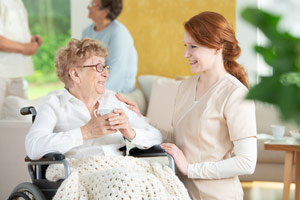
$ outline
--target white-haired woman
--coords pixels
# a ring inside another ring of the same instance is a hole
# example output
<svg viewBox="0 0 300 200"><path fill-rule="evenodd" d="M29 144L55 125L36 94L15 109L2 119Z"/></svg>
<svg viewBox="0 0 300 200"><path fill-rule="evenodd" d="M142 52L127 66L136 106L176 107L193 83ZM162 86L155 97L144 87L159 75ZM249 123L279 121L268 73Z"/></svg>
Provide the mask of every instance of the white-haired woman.
<svg viewBox="0 0 300 200"><path fill-rule="evenodd" d="M88 39L79 40L75 39L71 39L66 47L62 48L56 53L55 62L57 74L60 80L65 84L65 88L59 93L48 95L40 107L34 123L26 137L26 151L28 156L32 159L39 159L44 155L51 152L59 152L65 154L67 158L80 158L92 155L123 155L119 148L125 145L124 137L140 148L147 148L162 142L162 137L159 131L147 123L139 116L134 112L128 109L125 104L116 98L114 93L105 89L106 81L108 77L109 67L105 65L105 57L107 57L107 50L98 42L94 40ZM113 109L113 113L106 114L101 116L97 113L106 108Z"/></svg>

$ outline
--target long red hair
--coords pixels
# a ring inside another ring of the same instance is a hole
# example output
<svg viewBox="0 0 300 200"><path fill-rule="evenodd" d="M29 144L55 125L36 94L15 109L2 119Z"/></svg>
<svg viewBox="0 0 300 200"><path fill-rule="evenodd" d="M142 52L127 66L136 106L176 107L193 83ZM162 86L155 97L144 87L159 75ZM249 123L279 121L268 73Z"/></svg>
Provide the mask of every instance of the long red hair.
<svg viewBox="0 0 300 200"><path fill-rule="evenodd" d="M247 87L248 87L248 81L247 74L245 70L236 60L241 54L241 49L238 44L234 31L230 23L221 15L215 12L205 11L193 17L183 24L186 31L190 34L195 41L201 45L208 47L208 48L221 49L223 50L223 60L226 71L233 75Z"/></svg>

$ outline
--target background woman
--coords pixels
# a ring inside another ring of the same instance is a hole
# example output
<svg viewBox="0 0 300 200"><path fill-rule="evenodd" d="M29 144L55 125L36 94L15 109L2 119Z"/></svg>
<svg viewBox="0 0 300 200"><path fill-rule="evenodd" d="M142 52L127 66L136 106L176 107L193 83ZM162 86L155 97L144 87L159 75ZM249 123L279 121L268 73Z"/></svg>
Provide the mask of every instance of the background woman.
<svg viewBox="0 0 300 200"><path fill-rule="evenodd" d="M241 52L233 30L228 21L220 14L213 12L203 12L189 19L184 25L185 30L184 35L185 52L184 57L189 60L191 72L197 74L181 82L178 89L175 104L172 124L174 129L175 144L165 143L160 146L174 157L179 172L179 176L187 188L192 199L220 199L224 200L243 199L243 190L237 176L254 173L257 157L255 107L253 102L244 100L248 90L247 76L245 70L236 61ZM125 100L130 106L136 109L135 103Z"/></svg>
<svg viewBox="0 0 300 200"><path fill-rule="evenodd" d="M136 78L138 62L137 61L138 58L133 39L127 28L123 24L116 19L120 14L122 10L123 6L122 0L92 0L88 8L89 12L88 17L94 22L85 28L82 33L82 38L91 38L103 42L106 46L109 54L106 60L106 64L110 66L110 72L111 76L108 78L106 88L118 92L124 92L128 93L134 90Z"/></svg>
<svg viewBox="0 0 300 200"><path fill-rule="evenodd" d="M94 40L88 39L79 40L75 39L71 39L65 48L61 48L56 54L55 62L57 74L60 80L65 83L65 88L60 92L56 94L49 94L39 108L35 121L26 137L26 147L27 155L32 159L39 159L44 155L51 152L59 152L65 154L67 158L79 158L86 157L90 155L123 155L118 149L125 145L124 137L140 148L146 148L161 143L162 137L159 131L145 122L143 119L134 112L128 109L125 104L117 99L112 91L105 90L105 86L108 75L109 67L105 65L105 58L107 55L107 50L98 42ZM113 109L113 113L106 114L101 116L97 113L106 108Z"/></svg>

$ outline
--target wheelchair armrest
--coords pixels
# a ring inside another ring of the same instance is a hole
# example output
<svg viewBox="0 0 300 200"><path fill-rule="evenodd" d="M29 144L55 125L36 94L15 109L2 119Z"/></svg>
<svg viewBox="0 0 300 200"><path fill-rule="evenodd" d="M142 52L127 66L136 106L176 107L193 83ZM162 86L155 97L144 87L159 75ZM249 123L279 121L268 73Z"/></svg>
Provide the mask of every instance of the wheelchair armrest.
<svg viewBox="0 0 300 200"><path fill-rule="evenodd" d="M29 107L24 107L20 109L20 113L23 115L27 115L31 114L32 116L32 121L33 123L37 114L36 109L32 106L27 106Z"/></svg>
<svg viewBox="0 0 300 200"><path fill-rule="evenodd" d="M169 160L169 165L173 172L175 172L175 165L174 160L172 156L166 152L164 152L166 151L159 146L161 145L156 145L148 149L138 149L137 147L131 148L129 152L129 156L138 157L154 157L167 156Z"/></svg>
<svg viewBox="0 0 300 200"><path fill-rule="evenodd" d="M45 155L40 159L38 160L33 160L31 159L27 156L26 155L25 162L38 162L53 161L61 161L65 159L65 156L63 154L59 153L49 153Z"/></svg>
<svg viewBox="0 0 300 200"><path fill-rule="evenodd" d="M140 149L136 147L132 148L129 152L129 156L140 157L151 157L166 156L167 154L164 149L161 148L160 145L155 145L148 149Z"/></svg>
<svg viewBox="0 0 300 200"><path fill-rule="evenodd" d="M40 169L42 165L48 165L58 163L62 163L64 166L65 178L67 178L70 174L71 173L69 164L64 155L60 153L49 153L45 155L40 159L38 160L32 160L27 156L26 155L25 162L29 162L28 167L29 172L32 179L32 180L36 179L40 179L41 175L41 171ZM36 171L37 172L32 172L34 171L32 166L35 166L33 165L37 166Z"/></svg>

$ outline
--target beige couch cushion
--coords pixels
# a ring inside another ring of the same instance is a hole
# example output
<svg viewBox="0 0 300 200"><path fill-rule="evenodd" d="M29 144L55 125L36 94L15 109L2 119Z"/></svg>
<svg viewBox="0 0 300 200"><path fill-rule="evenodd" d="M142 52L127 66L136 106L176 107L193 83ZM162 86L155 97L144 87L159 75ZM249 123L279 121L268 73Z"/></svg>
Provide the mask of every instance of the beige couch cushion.
<svg viewBox="0 0 300 200"><path fill-rule="evenodd" d="M150 97L152 89L152 87L155 81L159 78L163 78L165 77L154 75L141 75L140 77L139 75L138 82L140 87L143 92L147 102L149 102Z"/></svg>
<svg viewBox="0 0 300 200"><path fill-rule="evenodd" d="M37 110L42 100L42 98L40 98L33 100L24 99L20 97L14 96L7 96L5 99L5 100L2 111L2 119L9 120L22 120L30 122L31 120L31 115L24 116L20 114L20 109L24 107L30 106L34 106Z"/></svg>
<svg viewBox="0 0 300 200"><path fill-rule="evenodd" d="M148 104L147 118L149 118L151 123L157 126L157 127L165 130L168 131L172 130L171 125L172 118L174 107L175 100L175 96L177 92L178 84L179 86L180 82L173 79L167 78L158 78L154 83L152 87L150 98L149 105Z"/></svg>

